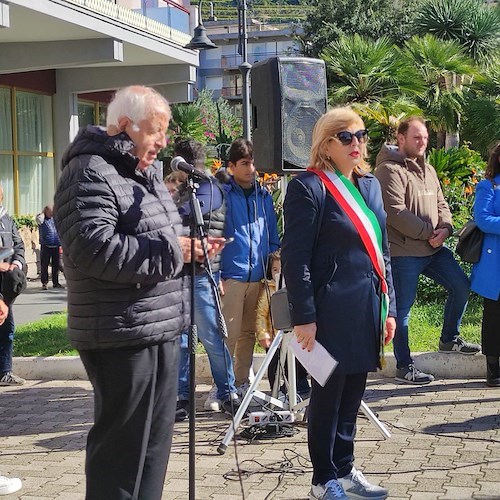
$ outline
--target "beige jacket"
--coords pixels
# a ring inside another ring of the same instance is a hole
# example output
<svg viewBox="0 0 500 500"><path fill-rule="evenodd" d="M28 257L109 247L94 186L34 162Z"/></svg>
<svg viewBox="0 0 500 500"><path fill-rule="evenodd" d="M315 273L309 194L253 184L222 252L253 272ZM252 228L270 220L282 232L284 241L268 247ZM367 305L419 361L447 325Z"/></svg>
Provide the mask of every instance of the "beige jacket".
<svg viewBox="0 0 500 500"><path fill-rule="evenodd" d="M452 233L452 217L448 204L444 198L438 178L434 168L422 159L415 161L401 155L397 146L384 145L376 158L376 168L374 173L381 185L385 209L387 213L387 229L391 256L428 256L437 252L440 248L434 248L428 243L428 239L432 236L434 229L447 228Z"/></svg>
<svg viewBox="0 0 500 500"><path fill-rule="evenodd" d="M272 325L270 311L270 297L276 290L276 284L274 280L261 280L264 284L261 289L257 304L256 315L256 337L259 342L267 338L268 339L273 340L276 333ZM269 292L264 282L267 281L269 288Z"/></svg>

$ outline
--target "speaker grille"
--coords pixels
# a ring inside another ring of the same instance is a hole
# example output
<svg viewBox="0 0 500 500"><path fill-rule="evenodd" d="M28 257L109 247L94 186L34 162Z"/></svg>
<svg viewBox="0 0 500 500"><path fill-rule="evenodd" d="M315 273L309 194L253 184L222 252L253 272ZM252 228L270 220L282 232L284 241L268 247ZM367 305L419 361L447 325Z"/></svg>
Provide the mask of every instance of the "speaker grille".
<svg viewBox="0 0 500 500"><path fill-rule="evenodd" d="M326 111L326 83L325 70L323 61L296 59L278 59L280 80L282 93L282 106L281 110L283 137L283 170L293 170L307 167L312 143L312 133L315 123Z"/></svg>
<svg viewBox="0 0 500 500"><path fill-rule="evenodd" d="M252 132L254 144L255 165L260 172L281 173L288 171L299 171L308 166L311 146L313 128L318 119L326 112L327 100L327 90L325 64L322 60L299 57L273 57L255 64L251 70Z"/></svg>

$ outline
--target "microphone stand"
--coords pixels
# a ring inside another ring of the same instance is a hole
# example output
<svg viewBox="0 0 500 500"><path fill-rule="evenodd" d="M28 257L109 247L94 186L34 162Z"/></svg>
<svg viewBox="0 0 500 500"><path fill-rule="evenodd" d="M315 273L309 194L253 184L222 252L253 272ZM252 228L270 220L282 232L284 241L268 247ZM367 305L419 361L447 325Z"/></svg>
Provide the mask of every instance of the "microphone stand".
<svg viewBox="0 0 500 500"><path fill-rule="evenodd" d="M189 393L190 397L189 402L189 500L195 500L195 423L196 419L195 412L195 392L196 382L195 359L197 340L197 326L194 321L195 307L195 280L196 272L195 243L197 238L199 238L207 261L207 253L205 241L205 232L203 218L199 201L196 196L196 191L199 185L196 183L193 175L188 175L187 186L191 211L190 218L191 254L190 279L190 322L188 334L189 368L190 368L189 385Z"/></svg>
<svg viewBox="0 0 500 500"><path fill-rule="evenodd" d="M217 284L213 276L206 243L207 234L205 228L199 200L196 196L196 191L199 186L194 175L190 174L187 181L187 187L191 212L190 217L191 259L190 286L191 284L190 297L191 301L190 308L190 323L188 337L189 365L190 366L189 387L190 398L189 403L189 500L195 500L195 456L195 403L196 371L195 367L196 357L196 347L198 339L197 326L194 321L195 311L195 289L196 261L194 257L196 238L200 241L204 257L205 270L211 283L218 321L219 331L223 337L227 337L227 328L222 313L221 303L217 288Z"/></svg>

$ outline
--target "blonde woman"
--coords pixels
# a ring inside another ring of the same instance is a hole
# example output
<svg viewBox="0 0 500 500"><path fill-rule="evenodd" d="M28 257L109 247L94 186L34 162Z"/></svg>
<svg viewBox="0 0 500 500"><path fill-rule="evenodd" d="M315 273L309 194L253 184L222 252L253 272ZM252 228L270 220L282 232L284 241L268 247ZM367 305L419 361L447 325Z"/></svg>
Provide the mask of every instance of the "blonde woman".
<svg viewBox="0 0 500 500"><path fill-rule="evenodd" d="M311 350L318 340L338 362L338 366L324 387L313 381L308 420L308 439L313 471L310 499L356 498L383 499L389 494L386 489L369 483L353 465L356 418L366 384L367 373L381 367L382 346L393 338L395 327L395 307L381 190L377 179L369 173L364 161L368 133L362 120L351 108L343 107L330 110L318 120L313 132L310 168L290 182L284 204L285 228L282 249L282 259L295 335L304 349ZM320 184L325 184L326 196Z"/></svg>

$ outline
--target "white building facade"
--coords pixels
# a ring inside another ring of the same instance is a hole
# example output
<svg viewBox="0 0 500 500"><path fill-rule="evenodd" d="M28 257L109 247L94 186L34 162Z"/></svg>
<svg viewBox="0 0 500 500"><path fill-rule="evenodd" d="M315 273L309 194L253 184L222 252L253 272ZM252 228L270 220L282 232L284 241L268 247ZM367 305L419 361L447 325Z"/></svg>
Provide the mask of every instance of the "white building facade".
<svg viewBox="0 0 500 500"><path fill-rule="evenodd" d="M81 126L103 123L107 103L116 89L131 84L142 84L155 87L171 102L191 101L199 54L183 47L190 41L192 31L189 0L0 0L0 181L4 189L4 205L12 215L33 215L52 202L62 154Z"/></svg>

